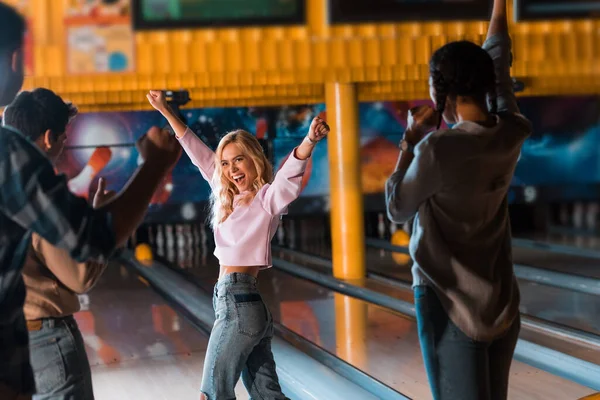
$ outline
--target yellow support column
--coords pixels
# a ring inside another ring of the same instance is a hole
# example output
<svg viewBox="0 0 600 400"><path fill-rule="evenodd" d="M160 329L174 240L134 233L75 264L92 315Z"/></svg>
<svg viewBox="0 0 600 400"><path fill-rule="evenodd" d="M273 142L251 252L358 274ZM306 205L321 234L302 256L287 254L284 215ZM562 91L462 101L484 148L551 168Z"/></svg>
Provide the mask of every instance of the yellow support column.
<svg viewBox="0 0 600 400"><path fill-rule="evenodd" d="M349 83L327 83L326 88L326 99L327 117L331 130L328 140L328 153L330 172L330 197L333 274L337 279L355 280L365 278L365 255L364 232L363 199L361 180L360 157L360 140L357 93L355 84Z"/></svg>

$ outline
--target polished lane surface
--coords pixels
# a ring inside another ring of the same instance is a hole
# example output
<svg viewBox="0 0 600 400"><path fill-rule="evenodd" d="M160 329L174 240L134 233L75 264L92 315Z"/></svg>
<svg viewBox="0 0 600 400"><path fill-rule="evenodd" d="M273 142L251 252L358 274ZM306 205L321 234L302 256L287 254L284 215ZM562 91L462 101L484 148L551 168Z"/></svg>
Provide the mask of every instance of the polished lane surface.
<svg viewBox="0 0 600 400"><path fill-rule="evenodd" d="M112 263L94 289L87 294L79 297L83 309L74 315L83 334L89 361L92 369L95 400L173 400L198 399L204 359L208 338L197 330L165 303L163 299L135 275L119 263ZM236 389L237 399L249 399L240 381Z"/></svg>
<svg viewBox="0 0 600 400"><path fill-rule="evenodd" d="M299 334L394 389L413 399L431 399L419 346L416 323L413 319L364 301L340 294L308 281L293 277L276 269L261 272L259 281L261 292L275 319L289 329ZM591 394L592 390L514 360L511 371L510 398L521 399L555 399L576 398ZM192 248L181 252L185 259L196 259L197 263L177 262L174 257L172 267L182 271L210 294L219 274L217 262L211 254L212 250L204 248L200 256Z"/></svg>
<svg viewBox="0 0 600 400"><path fill-rule="evenodd" d="M600 296L580 292L567 289L548 286L525 280L519 278L519 284L521 295L521 302L520 309L522 313L591 333L600 336ZM410 257L408 255L372 247L366 247L366 265L369 272L378 274L408 284L412 282ZM324 243L320 243L314 240L300 241L295 250L319 256L327 259L331 259L331 249ZM600 259L596 262L600 265Z"/></svg>

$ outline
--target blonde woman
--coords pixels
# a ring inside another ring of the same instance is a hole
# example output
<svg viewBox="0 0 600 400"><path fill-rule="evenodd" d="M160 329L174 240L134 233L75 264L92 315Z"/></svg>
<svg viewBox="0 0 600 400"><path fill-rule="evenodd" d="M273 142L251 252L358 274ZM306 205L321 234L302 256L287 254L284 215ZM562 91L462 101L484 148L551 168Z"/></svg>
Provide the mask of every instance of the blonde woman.
<svg viewBox="0 0 600 400"><path fill-rule="evenodd" d="M273 171L257 139L249 133L241 130L233 131L222 138L215 153L198 138L177 116L169 107L162 91L151 91L147 96L150 104L167 119L188 156L211 186L211 223L215 237L215 254L220 263L220 274L213 298L216 320L210 337L205 360L200 400L235 399L234 388L240 376L252 399L286 399L279 384L271 348L273 333L272 316L261 298L257 285L259 271L271 267L271 255L270 242L276 231L280 216L299 195L302 178L307 162L316 144L327 135L329 128L323 120L315 117L306 137L290 155L273 180Z"/></svg>

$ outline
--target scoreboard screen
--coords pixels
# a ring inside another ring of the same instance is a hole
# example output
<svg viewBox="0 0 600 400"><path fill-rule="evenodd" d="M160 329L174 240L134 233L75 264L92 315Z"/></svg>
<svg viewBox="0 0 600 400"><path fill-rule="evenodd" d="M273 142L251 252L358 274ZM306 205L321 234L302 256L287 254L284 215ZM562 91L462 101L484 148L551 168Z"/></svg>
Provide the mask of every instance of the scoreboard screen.
<svg viewBox="0 0 600 400"><path fill-rule="evenodd" d="M487 0L329 0L329 7L330 23L377 22L418 21L473 20L488 20L491 14L492 0Z"/></svg>
<svg viewBox="0 0 600 400"><path fill-rule="evenodd" d="M133 19L134 29L139 30L211 27L238 26L301 24L305 22L305 0L133 0Z"/></svg>
<svg viewBox="0 0 600 400"><path fill-rule="evenodd" d="M530 20L555 19L590 18L596 18L600 17L600 0L515 0L515 16L517 21Z"/></svg>

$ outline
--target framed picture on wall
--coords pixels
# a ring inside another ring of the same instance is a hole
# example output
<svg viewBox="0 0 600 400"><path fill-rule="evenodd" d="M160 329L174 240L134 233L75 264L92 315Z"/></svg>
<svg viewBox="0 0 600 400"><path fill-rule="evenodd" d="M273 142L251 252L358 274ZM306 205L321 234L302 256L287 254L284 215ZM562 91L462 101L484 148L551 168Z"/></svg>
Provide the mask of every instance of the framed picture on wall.
<svg viewBox="0 0 600 400"><path fill-rule="evenodd" d="M306 19L305 14L305 0L163 0L132 0L134 30L180 29L189 28L240 27L247 26L304 24Z"/></svg>
<svg viewBox="0 0 600 400"><path fill-rule="evenodd" d="M556 19L591 18L596 18L600 17L600 0L515 0L515 19L518 21L533 20Z"/></svg>
<svg viewBox="0 0 600 400"><path fill-rule="evenodd" d="M489 0L329 0L329 19L331 23L397 22L406 21L436 21L459 20L486 20L490 18L493 2Z"/></svg>

